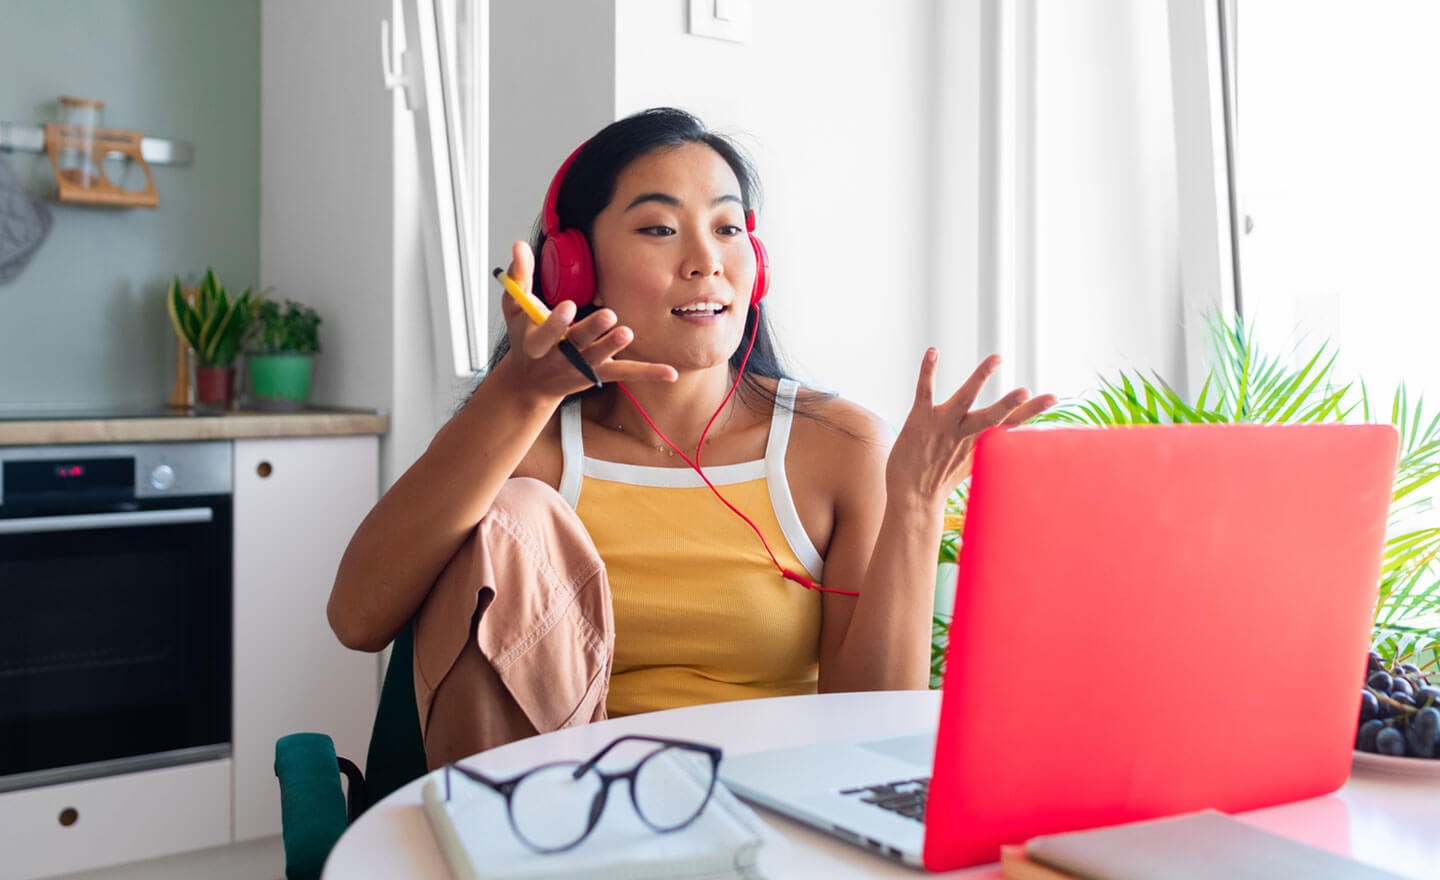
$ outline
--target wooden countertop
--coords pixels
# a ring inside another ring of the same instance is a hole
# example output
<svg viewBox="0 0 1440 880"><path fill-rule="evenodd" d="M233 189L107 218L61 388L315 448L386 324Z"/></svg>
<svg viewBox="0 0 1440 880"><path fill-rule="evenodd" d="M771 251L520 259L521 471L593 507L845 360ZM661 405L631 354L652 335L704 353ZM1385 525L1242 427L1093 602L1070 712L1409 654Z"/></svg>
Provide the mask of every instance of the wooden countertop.
<svg viewBox="0 0 1440 880"><path fill-rule="evenodd" d="M128 417L98 417L68 416L0 420L0 446L137 442L385 434L389 427L389 415L373 411L340 409L314 409L296 412L276 412L239 410L216 414L200 414L185 411Z"/></svg>

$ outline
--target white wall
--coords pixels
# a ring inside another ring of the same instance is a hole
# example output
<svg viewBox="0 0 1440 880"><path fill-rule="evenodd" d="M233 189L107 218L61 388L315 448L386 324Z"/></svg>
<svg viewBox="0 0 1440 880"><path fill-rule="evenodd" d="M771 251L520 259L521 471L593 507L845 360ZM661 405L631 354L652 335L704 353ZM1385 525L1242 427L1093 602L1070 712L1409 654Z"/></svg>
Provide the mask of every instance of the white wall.
<svg viewBox="0 0 1440 880"><path fill-rule="evenodd" d="M1136 369L1183 381L1184 349L1179 280L1175 144L1166 5L1152 0L1039 0L1035 18L1035 251L1037 386L1066 395L1096 388L1096 371L1112 377L1118 368Z"/></svg>
<svg viewBox="0 0 1440 880"><path fill-rule="evenodd" d="M315 307L322 316L321 338L324 351L316 366L313 398L326 404L389 408L394 388L391 324L394 203L391 188L393 156L391 99L381 86L378 45L379 21L390 12L390 0L261 0L261 124L260 273L262 286L274 285L276 297L292 296Z"/></svg>

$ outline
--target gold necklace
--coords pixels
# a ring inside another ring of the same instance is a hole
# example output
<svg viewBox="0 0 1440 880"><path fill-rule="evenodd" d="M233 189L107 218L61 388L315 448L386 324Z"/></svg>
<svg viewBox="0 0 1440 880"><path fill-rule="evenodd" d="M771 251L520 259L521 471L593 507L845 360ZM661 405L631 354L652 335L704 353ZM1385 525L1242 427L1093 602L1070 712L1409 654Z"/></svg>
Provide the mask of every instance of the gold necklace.
<svg viewBox="0 0 1440 880"><path fill-rule="evenodd" d="M665 454L671 457L676 457L676 449L662 441L657 443L653 442L647 443L655 452ZM635 435L627 431L623 424L616 423L613 430L634 438L639 442L645 442ZM726 414L720 425L714 427L723 430L734 417L734 406ZM706 436L703 441L711 444L715 438Z"/></svg>
<svg viewBox="0 0 1440 880"><path fill-rule="evenodd" d="M674 449L663 442L646 444L658 453L663 453L673 458L676 454ZM634 435L627 432L624 426L620 424L615 424L614 429L618 432L634 437L640 442L644 442ZM710 442L708 437L706 442Z"/></svg>

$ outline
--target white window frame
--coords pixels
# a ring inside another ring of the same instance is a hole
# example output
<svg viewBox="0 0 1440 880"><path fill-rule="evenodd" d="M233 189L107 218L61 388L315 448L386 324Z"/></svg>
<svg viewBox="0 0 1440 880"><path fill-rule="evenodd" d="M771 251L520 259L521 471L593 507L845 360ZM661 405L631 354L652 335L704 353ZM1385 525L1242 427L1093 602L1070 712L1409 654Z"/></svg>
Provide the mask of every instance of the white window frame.
<svg viewBox="0 0 1440 880"><path fill-rule="evenodd" d="M476 14L467 38L476 51L461 59L448 57L455 40L441 37L456 25L446 11L454 7L446 0L401 0L408 48L415 56L405 72L407 101L414 115L423 201L421 212L428 297L438 368L442 375L471 381L484 371L487 357L488 317L484 296L487 249L489 124L488 73L489 0L473 0ZM458 85L450 76L463 64L475 83L466 115L475 120L470 139L458 137L462 117ZM459 151L464 140L465 155Z"/></svg>
<svg viewBox="0 0 1440 880"><path fill-rule="evenodd" d="M1208 370L1209 333L1203 316L1210 314L1227 323L1243 312L1239 276L1239 212L1236 195L1232 64L1234 10L1230 0L1169 0L1171 64L1178 185L1180 282L1185 326L1186 391L1197 396Z"/></svg>

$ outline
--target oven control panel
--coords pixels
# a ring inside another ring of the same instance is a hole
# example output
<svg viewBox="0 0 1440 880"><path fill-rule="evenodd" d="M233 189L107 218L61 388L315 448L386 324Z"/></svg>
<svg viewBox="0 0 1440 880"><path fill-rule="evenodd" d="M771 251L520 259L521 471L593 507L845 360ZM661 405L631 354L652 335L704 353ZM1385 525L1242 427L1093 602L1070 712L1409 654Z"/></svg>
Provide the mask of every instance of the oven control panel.
<svg viewBox="0 0 1440 880"><path fill-rule="evenodd" d="M6 502L96 498L114 499L230 495L233 484L233 450L229 441L200 441L194 442L105 445L72 445L25 447L0 447L0 510Z"/></svg>

